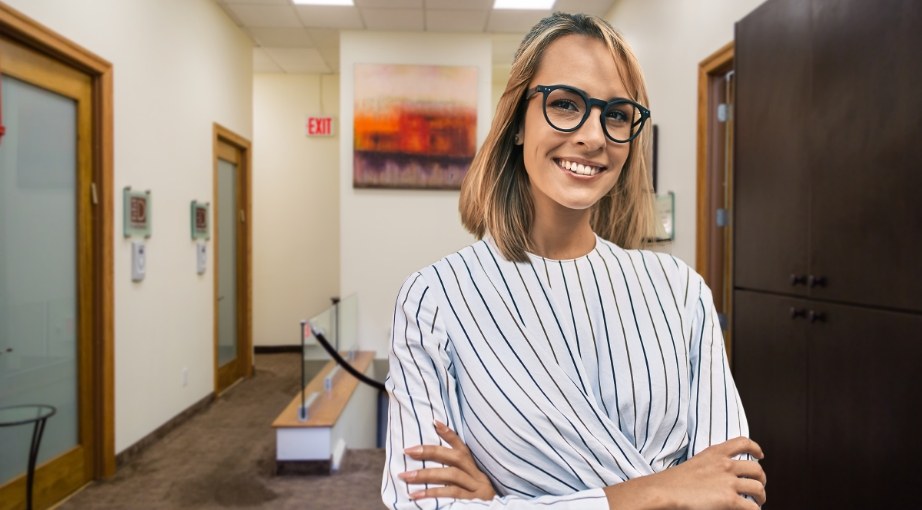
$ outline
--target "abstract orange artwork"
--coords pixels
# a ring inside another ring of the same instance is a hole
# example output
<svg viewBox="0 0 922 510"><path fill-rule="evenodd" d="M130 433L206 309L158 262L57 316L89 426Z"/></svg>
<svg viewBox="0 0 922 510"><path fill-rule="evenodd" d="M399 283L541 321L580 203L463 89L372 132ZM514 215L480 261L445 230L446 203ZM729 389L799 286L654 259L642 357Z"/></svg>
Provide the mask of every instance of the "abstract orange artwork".
<svg viewBox="0 0 922 510"><path fill-rule="evenodd" d="M357 188L413 188L458 189L475 153L477 109L477 68L460 66L429 66L382 64L356 64L355 69L353 186Z"/></svg>

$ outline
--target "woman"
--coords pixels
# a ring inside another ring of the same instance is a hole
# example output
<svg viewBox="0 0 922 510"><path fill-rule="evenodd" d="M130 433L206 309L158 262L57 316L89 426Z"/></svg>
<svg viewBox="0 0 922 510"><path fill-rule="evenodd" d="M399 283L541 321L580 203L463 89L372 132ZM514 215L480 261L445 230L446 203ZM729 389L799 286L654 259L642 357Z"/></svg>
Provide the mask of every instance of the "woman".
<svg viewBox="0 0 922 510"><path fill-rule="evenodd" d="M649 139L647 98L640 68L624 41L603 19L557 13L539 22L522 42L488 136L463 183L460 206L463 223L480 241L410 276L399 292L394 320L388 387L391 399L382 500L391 508L707 508L756 508L765 501L763 470L749 456L762 457L761 449L748 438L745 416L729 371L711 295L700 276L672 256L637 250L652 224L647 158Z"/></svg>

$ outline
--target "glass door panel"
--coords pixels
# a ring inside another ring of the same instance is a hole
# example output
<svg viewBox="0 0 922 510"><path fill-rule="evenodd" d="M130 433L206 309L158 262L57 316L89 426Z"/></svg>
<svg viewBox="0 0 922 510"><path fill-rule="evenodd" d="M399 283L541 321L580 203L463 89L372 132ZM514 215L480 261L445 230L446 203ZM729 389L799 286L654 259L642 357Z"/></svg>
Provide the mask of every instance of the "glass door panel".
<svg viewBox="0 0 922 510"><path fill-rule="evenodd" d="M218 366L222 367L237 359L238 349L237 318L237 287L236 283L237 263L237 204L236 195L237 165L219 158L218 163L217 232L218 310Z"/></svg>
<svg viewBox="0 0 922 510"><path fill-rule="evenodd" d="M74 100L6 75L2 79L2 111L6 134L0 142L0 406L27 404L51 404L58 412L48 420L38 459L39 464L74 448L79 443L77 279L76 259L77 231L76 211L77 139L77 105ZM0 427L0 485L25 474L32 427Z"/></svg>

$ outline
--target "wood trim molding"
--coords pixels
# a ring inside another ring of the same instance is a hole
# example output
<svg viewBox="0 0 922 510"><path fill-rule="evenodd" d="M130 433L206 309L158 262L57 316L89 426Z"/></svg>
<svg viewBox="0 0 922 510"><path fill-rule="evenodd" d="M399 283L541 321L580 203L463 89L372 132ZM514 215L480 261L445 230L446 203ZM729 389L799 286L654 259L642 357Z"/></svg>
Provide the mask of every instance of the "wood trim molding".
<svg viewBox="0 0 922 510"><path fill-rule="evenodd" d="M112 64L23 14L0 2L0 30L6 37L88 75L91 80L93 103L93 181L96 186L98 200L93 218L94 245L92 265L95 271L95 292L94 301L98 306L93 327L96 339L94 362L95 373L92 392L96 401L95 462L91 470L95 478L109 477L115 474L114 349L114 280L113 228L114 208L113 91Z"/></svg>
<svg viewBox="0 0 922 510"><path fill-rule="evenodd" d="M243 211L244 219L240 234L243 239L243 255L240 270L242 274L238 273L238 299L242 300L238 309L241 313L239 335L243 334L238 340L244 344L243 354L239 361L243 363L242 372L244 377L251 377L253 373L254 358L252 333L253 297L252 275L253 271L252 242L253 235L252 208L252 145L250 141L218 123L213 123L213 190L212 203L217 204L218 156L222 153L221 144L225 143L237 148L242 156L242 161L237 161L242 186L239 187L240 206ZM217 350L218 334L218 315L215 309L213 327L214 349ZM217 391L222 386L219 376L219 367L215 359L214 374L214 386ZM214 248L212 266L217 268L218 249ZM218 295L218 281L216 273L214 277L214 296Z"/></svg>
<svg viewBox="0 0 922 510"><path fill-rule="evenodd" d="M697 208L696 215L696 270L707 282L710 276L707 261L707 226L711 220L708 214L707 205L711 200L707 177L708 148L710 141L708 137L708 111L713 108L708 99L708 77L733 60L735 43L731 41L699 63L698 76L697 134L696 181L697 194L696 199Z"/></svg>

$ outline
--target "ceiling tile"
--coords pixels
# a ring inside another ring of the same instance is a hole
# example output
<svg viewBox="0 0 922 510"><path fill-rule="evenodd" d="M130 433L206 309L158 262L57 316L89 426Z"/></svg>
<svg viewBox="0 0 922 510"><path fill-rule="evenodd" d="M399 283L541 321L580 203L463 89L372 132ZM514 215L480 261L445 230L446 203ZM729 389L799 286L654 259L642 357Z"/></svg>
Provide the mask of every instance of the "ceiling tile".
<svg viewBox="0 0 922 510"><path fill-rule="evenodd" d="M329 48L338 48L340 39L340 31L331 29L318 29L312 28L307 30L313 42L313 46L320 49Z"/></svg>
<svg viewBox="0 0 922 510"><path fill-rule="evenodd" d="M354 2L356 7L361 8L411 8L422 9L424 6L423 0L355 0Z"/></svg>
<svg viewBox="0 0 922 510"><path fill-rule="evenodd" d="M308 33L308 29L302 28L250 28L249 33L259 46L268 47L312 47L315 45L313 40Z"/></svg>
<svg viewBox="0 0 922 510"><path fill-rule="evenodd" d="M324 60L333 73L338 73L340 70L340 57L339 50L338 46L331 48L320 48L319 51Z"/></svg>
<svg viewBox="0 0 922 510"><path fill-rule="evenodd" d="M296 6L295 8L304 26L310 28L324 28L354 30L360 30L365 28L358 11L357 7L327 6Z"/></svg>
<svg viewBox="0 0 922 510"><path fill-rule="evenodd" d="M427 9L426 14L425 25L426 31L437 32L482 32L486 25L488 11L484 10L441 10Z"/></svg>
<svg viewBox="0 0 922 510"><path fill-rule="evenodd" d="M318 50L309 48L263 48L273 61L277 63L285 72L292 73L328 73L332 71L321 55Z"/></svg>
<svg viewBox="0 0 922 510"><path fill-rule="evenodd" d="M423 9L392 9L362 8L360 11L366 28L372 30L424 31Z"/></svg>
<svg viewBox="0 0 922 510"><path fill-rule="evenodd" d="M462 1L456 0L426 0L426 10L439 10L443 9L448 10L483 10L487 11L491 10L494 2L494 0L466 0Z"/></svg>
<svg viewBox="0 0 922 510"><path fill-rule="evenodd" d="M613 4L613 0L557 0L553 8L554 11L560 11L567 12L593 14L603 17L607 15Z"/></svg>
<svg viewBox="0 0 922 510"><path fill-rule="evenodd" d="M218 4L250 4L273 5L291 5L291 0L218 0Z"/></svg>
<svg viewBox="0 0 922 510"><path fill-rule="evenodd" d="M253 71L256 73L278 73L283 72L282 68L276 64L268 54L262 48L253 48Z"/></svg>
<svg viewBox="0 0 922 510"><path fill-rule="evenodd" d="M487 31L501 33L518 33L525 34L538 21L552 12L548 10L494 10L490 12L487 24Z"/></svg>
<svg viewBox="0 0 922 510"><path fill-rule="evenodd" d="M242 24L247 27L300 27L301 23L293 7L289 6L264 5L242 4L238 5L234 5L227 5L227 7Z"/></svg>

